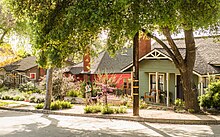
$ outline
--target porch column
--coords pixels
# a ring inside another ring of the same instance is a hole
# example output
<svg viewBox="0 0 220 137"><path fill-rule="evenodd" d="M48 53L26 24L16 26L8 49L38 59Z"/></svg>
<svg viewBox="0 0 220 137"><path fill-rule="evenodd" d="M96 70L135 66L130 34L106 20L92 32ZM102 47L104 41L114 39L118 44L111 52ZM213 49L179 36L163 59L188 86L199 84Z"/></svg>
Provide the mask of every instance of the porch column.
<svg viewBox="0 0 220 137"><path fill-rule="evenodd" d="M169 107L169 73L166 73L166 80L167 86L166 84L167 89L166 87L167 93L167 101L166 99L167 103L167 107Z"/></svg>
<svg viewBox="0 0 220 137"><path fill-rule="evenodd" d="M175 91L174 102L177 98L177 74L175 74Z"/></svg>
<svg viewBox="0 0 220 137"><path fill-rule="evenodd" d="M205 94L204 93L203 90L204 92L203 85L203 79L204 78L200 77L201 78L200 85L201 95Z"/></svg>
<svg viewBox="0 0 220 137"><path fill-rule="evenodd" d="M159 103L159 98L158 85L158 72L156 72L156 103Z"/></svg>

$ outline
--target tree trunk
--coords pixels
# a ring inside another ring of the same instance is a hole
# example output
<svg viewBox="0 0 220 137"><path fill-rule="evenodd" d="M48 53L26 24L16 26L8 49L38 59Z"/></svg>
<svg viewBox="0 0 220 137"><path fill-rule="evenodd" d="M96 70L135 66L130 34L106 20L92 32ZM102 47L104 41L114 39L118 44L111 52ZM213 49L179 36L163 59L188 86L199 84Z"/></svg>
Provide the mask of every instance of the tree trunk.
<svg viewBox="0 0 220 137"><path fill-rule="evenodd" d="M196 112L200 111L199 110L198 100L198 96L197 92L198 92L195 87L193 79L193 72L186 69L186 72L185 73L181 73L182 86L183 90L184 97L185 103L185 108L186 110L191 109L195 111Z"/></svg>
<svg viewBox="0 0 220 137"><path fill-rule="evenodd" d="M198 94L196 88L196 83L194 83L193 76L193 70L195 62L196 56L195 39L194 41L193 30L192 29L188 30L184 30L185 38L186 49L186 53L184 63L183 67L182 65L180 70L179 68L181 74L182 84L185 101L185 109L192 109L196 112L200 111L199 110L198 99Z"/></svg>
<svg viewBox="0 0 220 137"><path fill-rule="evenodd" d="M52 95L52 78L53 68L49 68L48 70L47 68L46 81L46 94L45 98L44 107L43 109L48 110L50 110L50 107Z"/></svg>

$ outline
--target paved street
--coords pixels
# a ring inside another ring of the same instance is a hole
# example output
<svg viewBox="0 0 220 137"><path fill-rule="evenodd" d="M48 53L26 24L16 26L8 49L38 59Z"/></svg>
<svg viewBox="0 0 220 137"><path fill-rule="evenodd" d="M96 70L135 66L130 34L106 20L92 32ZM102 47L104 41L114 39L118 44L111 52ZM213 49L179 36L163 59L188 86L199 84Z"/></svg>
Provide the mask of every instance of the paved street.
<svg viewBox="0 0 220 137"><path fill-rule="evenodd" d="M19 112L0 110L0 137L98 137L96 136L105 137L131 137L138 136L145 137L143 136L156 137L174 137L178 136L183 137L200 137L211 136L220 137L220 125L213 125L209 126L205 125L180 125L148 123L140 122L134 122L118 120L101 119L80 117L66 116L51 115L41 114L35 114L27 112Z"/></svg>

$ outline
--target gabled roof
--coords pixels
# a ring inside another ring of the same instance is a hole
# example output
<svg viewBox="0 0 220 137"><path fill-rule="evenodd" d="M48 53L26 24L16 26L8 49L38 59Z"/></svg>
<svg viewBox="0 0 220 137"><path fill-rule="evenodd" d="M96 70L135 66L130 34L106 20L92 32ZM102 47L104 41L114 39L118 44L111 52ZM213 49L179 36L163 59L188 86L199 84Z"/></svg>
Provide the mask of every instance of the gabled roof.
<svg viewBox="0 0 220 137"><path fill-rule="evenodd" d="M11 64L7 65L3 67L6 71L10 71L14 70L19 71L25 71L36 66L37 66L36 59L36 57L34 56L31 56L24 58L18 61Z"/></svg>
<svg viewBox="0 0 220 137"><path fill-rule="evenodd" d="M201 74L209 74L207 73L214 74L219 74L220 72L220 66L216 66L219 64L220 64L220 42L213 42L214 39L208 38L209 39L205 39L199 43L198 44L197 48L195 65L194 70Z"/></svg>
<svg viewBox="0 0 220 137"><path fill-rule="evenodd" d="M143 61L141 60L150 59L168 59L172 61L172 59L168 56L170 55L167 55L159 50L160 49L154 49L139 59L139 62ZM130 69L133 65L133 61L131 62L126 66L123 68L122 68L121 72L128 71L129 70L130 72Z"/></svg>
<svg viewBox="0 0 220 137"><path fill-rule="evenodd" d="M196 50L196 57L194 69L194 73L197 73L201 75L210 74L220 74L220 42L215 42L213 37L207 37L205 38L195 38ZM158 43L154 43L151 47L152 51L147 54L140 59L138 60L141 61L144 59L168 59L172 61L172 60L169 55ZM184 39L176 39L178 40L174 40L179 50L181 55L184 57L185 55L185 44ZM123 72L127 70L132 67L132 62L130 62L130 64L126 66L122 69L122 73ZM167 41L163 41L166 43L167 45Z"/></svg>
<svg viewBox="0 0 220 137"><path fill-rule="evenodd" d="M91 74L106 73L121 73L121 69L125 66L129 64L132 60L133 55L132 48L127 48L129 49L123 49L127 51L121 52L117 52L115 56L113 57L112 57L107 53L109 52L104 51L100 53L97 57L93 57L91 60ZM75 65L70 68L70 72L73 74L79 74L83 72L83 62L80 63Z"/></svg>

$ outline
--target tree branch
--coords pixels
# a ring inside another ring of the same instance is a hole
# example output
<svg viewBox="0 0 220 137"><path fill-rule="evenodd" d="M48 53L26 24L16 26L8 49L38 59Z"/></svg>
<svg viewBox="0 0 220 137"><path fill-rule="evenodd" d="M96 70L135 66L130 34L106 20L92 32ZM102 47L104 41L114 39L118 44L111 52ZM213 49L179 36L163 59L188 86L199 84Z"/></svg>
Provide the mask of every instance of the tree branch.
<svg viewBox="0 0 220 137"><path fill-rule="evenodd" d="M153 34L147 33L147 36L155 40L165 49L172 59L177 67L180 68L180 64L176 57L173 53L164 42L155 36L151 35Z"/></svg>
<svg viewBox="0 0 220 137"><path fill-rule="evenodd" d="M4 43L4 41L3 40L5 35L6 35L8 31L6 30L4 30L3 34L1 36L0 40L0 44Z"/></svg>
<svg viewBox="0 0 220 137"><path fill-rule="evenodd" d="M168 42L176 58L180 64L180 65L184 65L184 60L182 56L179 51L179 50L176 45L171 36L170 31L168 27L166 27L162 29L163 31L163 33L167 39Z"/></svg>

